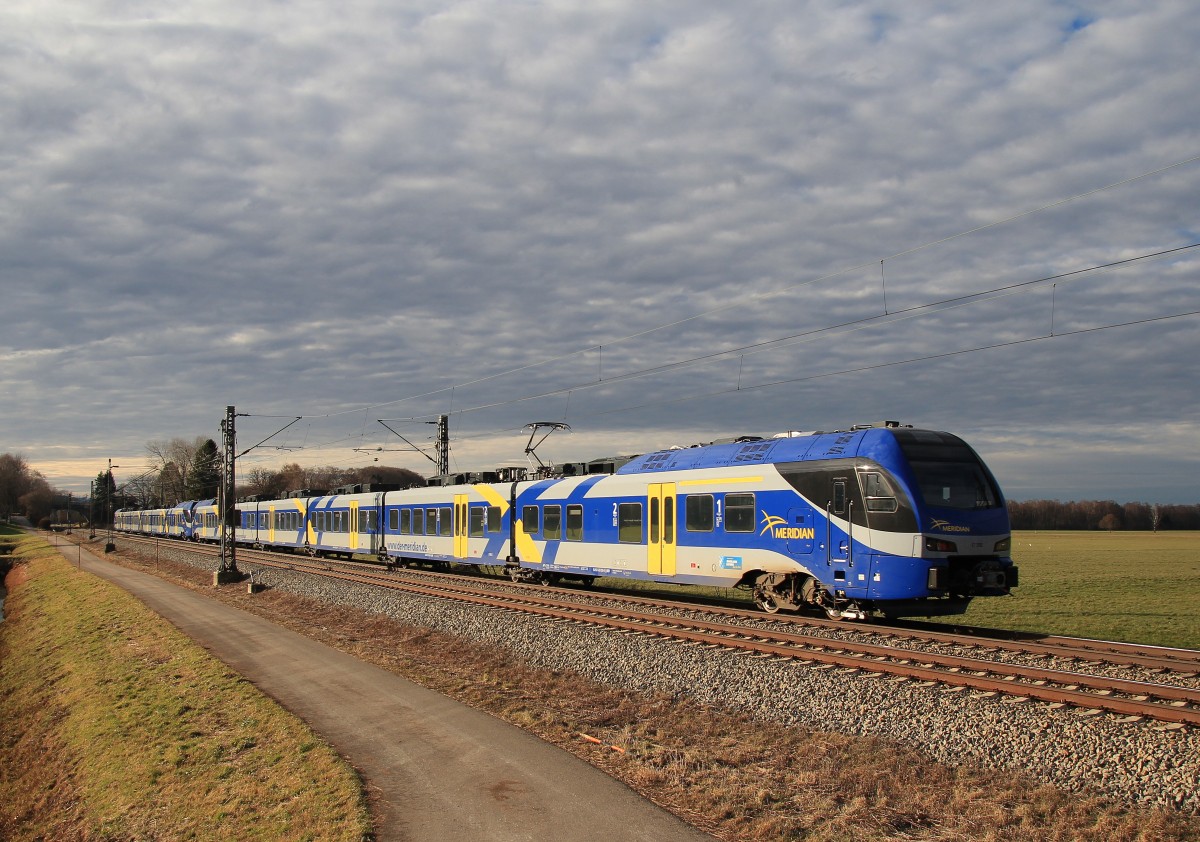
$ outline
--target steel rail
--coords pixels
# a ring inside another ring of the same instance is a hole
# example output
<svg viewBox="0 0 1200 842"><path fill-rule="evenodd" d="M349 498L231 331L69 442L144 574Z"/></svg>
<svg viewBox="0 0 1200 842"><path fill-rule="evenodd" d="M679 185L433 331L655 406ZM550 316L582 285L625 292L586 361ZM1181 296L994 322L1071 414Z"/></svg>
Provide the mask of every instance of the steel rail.
<svg viewBox="0 0 1200 842"><path fill-rule="evenodd" d="M1059 636L1040 637L1036 640L1014 640L1001 637L980 637L977 629L966 635L930 630L915 631L899 627L847 625L846 621L786 615L769 615L759 612L727 607L649 598L626 594L592 591L592 595L603 593L605 597L628 604L688 611L760 622L764 621L802 627L854 632L861 635L876 635L884 639L943 644L987 651L1005 651L1051 658L1061 658L1176 673L1183 677L1191 677L1200 672L1200 651ZM326 563L343 564L357 568L377 567L371 563L326 559ZM505 581L503 585L544 592L546 587ZM461 577L469 581L479 581L473 577ZM997 634L1013 634L998 630Z"/></svg>
<svg viewBox="0 0 1200 842"><path fill-rule="evenodd" d="M754 630L707 622L583 605L524 594L487 594L451 583L434 585L400 581L380 574L329 570L314 562L301 564L329 577L423 595L457 599L484 606L534 614L555 619L608 627L736 650L746 650L798 661L813 661L867 672L891 675L1089 709L1200 726L1200 692L1184 688L1020 666L956 656L934 655L867 644L832 641L827 638ZM292 565L274 561L261 563L296 568ZM1097 694L1124 693L1134 698ZM1079 687L1088 687L1097 692L1080 692ZM1152 702L1151 698L1163 699L1167 704Z"/></svg>

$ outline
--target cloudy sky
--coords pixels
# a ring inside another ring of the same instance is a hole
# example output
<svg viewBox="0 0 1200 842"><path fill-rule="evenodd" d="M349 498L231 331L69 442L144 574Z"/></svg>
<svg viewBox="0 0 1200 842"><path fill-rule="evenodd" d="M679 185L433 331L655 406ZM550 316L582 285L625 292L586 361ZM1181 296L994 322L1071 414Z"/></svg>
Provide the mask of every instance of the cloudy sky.
<svg viewBox="0 0 1200 842"><path fill-rule="evenodd" d="M303 417L242 460L242 471L282 463L432 467L379 422L426 446L437 414L449 414L456 471L523 463L529 421L567 422L538 451L548 462L628 454L735 434L826 429L885 419L960 433L987 458L1010 497L1198 502L1200 330L1200 18L1193 2L773 2L586 0L432 2L9 0L0 13L0 452L20 453L56 487L81 492L111 458L119 479L140 472L147 441L218 435L226 405L236 405L242 449Z"/></svg>

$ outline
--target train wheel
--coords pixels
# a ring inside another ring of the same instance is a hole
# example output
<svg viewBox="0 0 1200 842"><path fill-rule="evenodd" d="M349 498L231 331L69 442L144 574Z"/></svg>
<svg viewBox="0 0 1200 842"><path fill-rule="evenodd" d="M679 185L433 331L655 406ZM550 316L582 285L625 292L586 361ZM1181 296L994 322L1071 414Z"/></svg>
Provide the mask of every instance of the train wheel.
<svg viewBox="0 0 1200 842"><path fill-rule="evenodd" d="M513 567L507 569L511 580L515 583L519 583L522 579L521 567Z"/></svg>
<svg viewBox="0 0 1200 842"><path fill-rule="evenodd" d="M771 614L777 613L780 609L779 605L772 596L766 593L756 593L754 600L757 606L766 613Z"/></svg>

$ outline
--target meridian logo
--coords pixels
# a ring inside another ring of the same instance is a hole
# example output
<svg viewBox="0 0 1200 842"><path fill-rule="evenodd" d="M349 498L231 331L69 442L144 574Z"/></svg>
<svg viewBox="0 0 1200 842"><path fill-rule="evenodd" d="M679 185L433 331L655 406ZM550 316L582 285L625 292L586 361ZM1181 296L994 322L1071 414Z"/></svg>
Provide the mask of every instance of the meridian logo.
<svg viewBox="0 0 1200 842"><path fill-rule="evenodd" d="M970 533L970 527L955 525L951 524L947 521L934 518L931 521L931 529L957 533Z"/></svg>
<svg viewBox="0 0 1200 842"><path fill-rule="evenodd" d="M764 524L759 534L763 535L770 531L773 537L779 539L804 540L812 540L815 536L815 529L811 527L787 527L785 518L778 516L768 515L766 511L762 512Z"/></svg>
<svg viewBox="0 0 1200 842"><path fill-rule="evenodd" d="M763 513L764 525L759 534L762 535L774 527L780 526L786 523L786 519L782 517L769 515L764 511Z"/></svg>

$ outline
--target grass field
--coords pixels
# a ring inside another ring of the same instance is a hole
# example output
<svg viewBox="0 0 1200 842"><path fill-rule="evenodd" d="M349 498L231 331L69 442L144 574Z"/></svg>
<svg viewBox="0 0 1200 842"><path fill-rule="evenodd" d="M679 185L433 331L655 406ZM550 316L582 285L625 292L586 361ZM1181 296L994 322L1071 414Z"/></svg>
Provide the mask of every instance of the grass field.
<svg viewBox="0 0 1200 842"><path fill-rule="evenodd" d="M287 713L119 588L76 570L41 538L0 532L0 542L12 547L12 558L21 563L8 578L10 588L0 629L0 787L0 838L11 841L49 839L362 840L371 828L357 775L301 721Z"/></svg>
<svg viewBox="0 0 1200 842"><path fill-rule="evenodd" d="M1014 532L1012 554L1020 569L1020 585L1011 597L975 600L959 622L982 626L1200 649L1200 532Z"/></svg>

